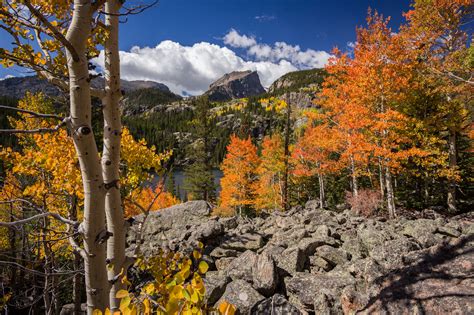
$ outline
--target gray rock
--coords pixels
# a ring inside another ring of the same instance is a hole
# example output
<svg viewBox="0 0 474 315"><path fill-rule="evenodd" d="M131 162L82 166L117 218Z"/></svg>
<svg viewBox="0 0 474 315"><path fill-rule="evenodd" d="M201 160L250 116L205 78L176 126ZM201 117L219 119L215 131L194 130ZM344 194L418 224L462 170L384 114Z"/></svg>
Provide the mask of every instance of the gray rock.
<svg viewBox="0 0 474 315"><path fill-rule="evenodd" d="M257 234L252 234L249 233L245 234L233 234L227 235L223 242L220 245L221 248L228 249L232 249L241 251L250 250L256 251L264 245L264 241L261 235Z"/></svg>
<svg viewBox="0 0 474 315"><path fill-rule="evenodd" d="M432 246L441 241L442 237L435 235L435 233L439 227L439 223L437 221L428 219L419 219L415 220L410 220L405 223L403 230L403 235L409 236L414 238L419 244L426 248Z"/></svg>
<svg viewBox="0 0 474 315"><path fill-rule="evenodd" d="M394 268L403 265L403 255L415 250L419 250L420 248L418 244L411 240L406 238L401 237L393 240L386 241L381 245L376 247L370 252L370 256L381 265L387 268Z"/></svg>
<svg viewBox="0 0 474 315"><path fill-rule="evenodd" d="M293 247L284 250L280 255L276 257L274 256L278 267L287 273L293 275L298 272L303 271L305 264L307 258L302 250L297 247Z"/></svg>
<svg viewBox="0 0 474 315"><path fill-rule="evenodd" d="M85 315L87 312L87 305L86 303L82 303L80 308L81 310L79 314L75 314L74 309L74 304L72 303L68 304L66 304L62 306L60 313L60 315Z"/></svg>
<svg viewBox="0 0 474 315"><path fill-rule="evenodd" d="M279 294L275 294L275 295L264 300L259 303L252 309L251 314L254 315L301 315L305 314L297 307L289 302L284 296Z"/></svg>
<svg viewBox="0 0 474 315"><path fill-rule="evenodd" d="M318 256L312 256L309 258L310 262L310 266L316 267L318 268L314 270L321 271L330 271L333 267L328 261Z"/></svg>
<svg viewBox="0 0 474 315"><path fill-rule="evenodd" d="M253 280L253 287L258 291L265 296L271 296L274 292L277 286L278 282L278 276L276 268L275 263L271 255L266 252L264 252L257 256L255 263L253 267L253 272L252 276Z"/></svg>
<svg viewBox="0 0 474 315"><path fill-rule="evenodd" d="M235 257L225 257L215 260L215 265L217 270L222 271L226 270L228 266L229 266L232 261L236 259Z"/></svg>
<svg viewBox="0 0 474 315"><path fill-rule="evenodd" d="M337 249L333 247L327 245L323 245L317 249L316 254L320 257L324 259L334 266L339 264L343 264L350 260L350 254L349 254L345 251L341 249Z"/></svg>
<svg viewBox="0 0 474 315"><path fill-rule="evenodd" d="M227 230L236 228L238 225L238 220L236 216L232 216L234 217L222 218L220 218L219 221L224 227Z"/></svg>
<svg viewBox="0 0 474 315"><path fill-rule="evenodd" d="M451 237L457 237L461 236L461 233L456 229L452 227L446 226L439 226L436 231L436 233L444 235Z"/></svg>
<svg viewBox="0 0 474 315"><path fill-rule="evenodd" d="M223 294L225 290L227 284L231 281L230 277L221 272L215 271L208 271L205 275L204 282L206 291L205 292L205 298L208 305L212 305L216 303Z"/></svg>
<svg viewBox="0 0 474 315"><path fill-rule="evenodd" d="M251 285L243 280L238 279L233 281L228 284L224 293L220 299L216 304L217 307L221 302L226 301L229 303L234 305L237 309L237 314L250 314L252 309L256 304L264 299L264 297L254 289L253 289Z"/></svg>
<svg viewBox="0 0 474 315"><path fill-rule="evenodd" d="M214 258L231 257L236 257L239 253L238 251L231 249L225 249L218 247L216 247L211 251L210 256Z"/></svg>
<svg viewBox="0 0 474 315"><path fill-rule="evenodd" d="M233 260L226 268L226 274L230 276L233 280L242 279L250 283L254 282L253 281L253 275L252 277L253 268L257 260L257 256L252 250L248 250Z"/></svg>
<svg viewBox="0 0 474 315"><path fill-rule="evenodd" d="M293 277L285 278L285 284L287 293L295 299L299 304L305 306L309 310L314 308L315 299L319 293L323 293L334 301L334 307L340 308L339 297L340 293L344 287L355 283L355 278L348 276L341 276L326 274L318 274L320 275L298 272Z"/></svg>

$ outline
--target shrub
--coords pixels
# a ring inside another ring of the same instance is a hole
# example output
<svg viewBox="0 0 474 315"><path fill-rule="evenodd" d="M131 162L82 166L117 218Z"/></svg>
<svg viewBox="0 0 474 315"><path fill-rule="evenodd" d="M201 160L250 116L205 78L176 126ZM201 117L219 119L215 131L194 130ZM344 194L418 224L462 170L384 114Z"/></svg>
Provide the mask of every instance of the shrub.
<svg viewBox="0 0 474 315"><path fill-rule="evenodd" d="M346 192L346 201L351 207L352 211L358 215L362 215L368 217L375 215L378 209L380 209L382 204L382 197L379 191L375 190L367 189L360 189L357 196L355 196L350 192Z"/></svg>

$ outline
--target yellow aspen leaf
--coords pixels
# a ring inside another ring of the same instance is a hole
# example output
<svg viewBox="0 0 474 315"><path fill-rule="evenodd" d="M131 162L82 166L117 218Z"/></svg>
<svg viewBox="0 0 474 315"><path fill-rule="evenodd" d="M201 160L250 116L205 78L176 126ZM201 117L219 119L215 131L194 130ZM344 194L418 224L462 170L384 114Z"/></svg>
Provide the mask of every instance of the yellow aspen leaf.
<svg viewBox="0 0 474 315"><path fill-rule="evenodd" d="M116 298L121 298L119 299L129 296L129 292L127 290L121 289L123 290L119 290L116 294Z"/></svg>
<svg viewBox="0 0 474 315"><path fill-rule="evenodd" d="M205 274L207 271L209 267L207 263L204 261L200 261L199 264L198 269L201 274Z"/></svg>

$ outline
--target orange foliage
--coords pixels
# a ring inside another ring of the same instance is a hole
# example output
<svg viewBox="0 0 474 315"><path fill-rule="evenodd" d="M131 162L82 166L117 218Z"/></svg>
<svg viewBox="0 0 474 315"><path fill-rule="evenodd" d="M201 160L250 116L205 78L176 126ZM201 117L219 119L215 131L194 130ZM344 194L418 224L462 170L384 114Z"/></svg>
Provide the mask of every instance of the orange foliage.
<svg viewBox="0 0 474 315"><path fill-rule="evenodd" d="M252 143L250 137L246 139L241 139L232 134L227 150L228 152L222 164L221 168L223 172L223 177L221 180L221 184L220 207L227 210L222 212L234 212L238 208L240 213L242 209L254 205L254 193L253 189L256 178L256 172L259 162L257 154L257 149Z"/></svg>
<svg viewBox="0 0 474 315"><path fill-rule="evenodd" d="M180 200L170 193L165 191L163 188L163 185L158 185L154 188L150 187L144 187L140 189L136 189L125 199L124 208L124 213L126 217L129 217L141 214L142 213L149 209L151 211L155 211L175 205L180 203Z"/></svg>
<svg viewBox="0 0 474 315"><path fill-rule="evenodd" d="M280 135L275 134L270 137L266 136L263 140L262 144L261 161L257 171L258 179L255 184L255 191L256 195L255 202L255 208L258 210L266 209L270 210L281 209L283 208L283 199L282 195L283 183L283 177L285 168L284 159L284 145L283 140Z"/></svg>

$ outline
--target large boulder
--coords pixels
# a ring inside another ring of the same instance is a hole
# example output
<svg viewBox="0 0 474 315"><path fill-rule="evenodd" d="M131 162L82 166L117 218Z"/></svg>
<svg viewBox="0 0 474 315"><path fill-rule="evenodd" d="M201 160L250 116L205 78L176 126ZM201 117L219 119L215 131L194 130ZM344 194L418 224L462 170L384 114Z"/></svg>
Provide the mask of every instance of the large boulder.
<svg viewBox="0 0 474 315"><path fill-rule="evenodd" d="M269 296L274 293L278 283L278 276L275 263L271 255L266 252L263 252L257 256L253 269L252 277L253 279L253 287L258 291L264 295Z"/></svg>
<svg viewBox="0 0 474 315"><path fill-rule="evenodd" d="M242 279L248 282L253 283L253 276L252 274L254 265L255 265L257 260L257 256L252 250L248 250L242 254L238 257L233 260L229 264L225 269L227 274L232 278L232 280Z"/></svg>
<svg viewBox="0 0 474 315"><path fill-rule="evenodd" d="M264 241L262 236L258 234L254 233L250 233L242 234L232 233L234 234L227 234L219 246L224 249L231 249L240 251L251 250L255 251L259 249L264 245Z"/></svg>
<svg viewBox="0 0 474 315"><path fill-rule="evenodd" d="M264 299L262 295L254 289L252 287L250 284L243 280L237 279L228 284L224 293L220 299L216 304L216 306L225 301L229 303L234 305L237 309L237 314L250 314L251 310L256 304Z"/></svg>
<svg viewBox="0 0 474 315"><path fill-rule="evenodd" d="M204 241L215 238L224 232L223 226L216 220L210 217L210 208L208 203L204 201L190 201L188 202L150 213L147 218L142 229L142 235L143 243L141 246L141 250L145 256L150 256L157 252L160 248L167 247L178 247L170 249L176 250L195 246L196 241ZM135 217L136 224L132 225L127 234L127 241L130 251L135 247L136 238L139 227L146 217L142 214Z"/></svg>
<svg viewBox="0 0 474 315"><path fill-rule="evenodd" d="M226 286L231 280L229 276L224 273L216 271L208 271L205 276L203 280L205 285L205 298L208 305L212 305L218 301L225 291Z"/></svg>

